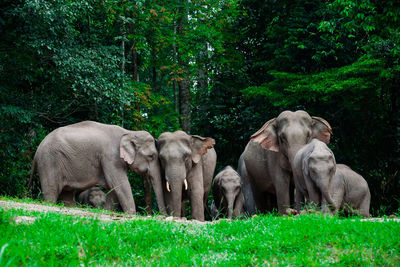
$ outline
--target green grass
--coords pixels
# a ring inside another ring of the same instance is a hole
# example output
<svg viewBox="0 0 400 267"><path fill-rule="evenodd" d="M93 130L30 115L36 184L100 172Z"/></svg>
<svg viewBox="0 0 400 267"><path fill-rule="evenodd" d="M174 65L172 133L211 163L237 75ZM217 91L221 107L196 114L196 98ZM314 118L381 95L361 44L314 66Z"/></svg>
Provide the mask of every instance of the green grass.
<svg viewBox="0 0 400 267"><path fill-rule="evenodd" d="M353 265L379 265L398 266L400 262L400 223L395 221L375 222L362 221L358 218L343 219L334 217L312 214L295 217L280 217L268 215L243 220L229 221L222 221L213 224L181 223L152 219L121 222L106 222L91 218L81 218L63 214L33 212L18 210L5 210L0 207L0 266L13 266L20 265L39 266L114 265L221 265L225 266L264 265L324 265L333 264L346 266ZM15 217L24 215L38 218L31 224L15 224Z"/></svg>

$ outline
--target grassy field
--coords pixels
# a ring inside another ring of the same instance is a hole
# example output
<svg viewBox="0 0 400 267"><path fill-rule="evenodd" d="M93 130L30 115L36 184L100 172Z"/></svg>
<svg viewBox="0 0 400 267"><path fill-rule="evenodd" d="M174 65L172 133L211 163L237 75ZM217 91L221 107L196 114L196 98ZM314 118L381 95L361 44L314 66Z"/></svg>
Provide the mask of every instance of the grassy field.
<svg viewBox="0 0 400 267"><path fill-rule="evenodd" d="M229 221L223 220L216 223L203 224L190 222L169 222L164 220L148 219L119 222L110 222L55 213L47 213L10 209L6 210L0 207L0 266L30 265L52 266L99 265L207 265L239 266L250 265L323 265L333 264L346 266L353 265L377 265L400 266L400 222L392 221L377 222L363 221L359 218L347 219L311 214L294 217L282 217L267 215L243 220ZM37 217L33 223L16 223L15 218L19 216Z"/></svg>

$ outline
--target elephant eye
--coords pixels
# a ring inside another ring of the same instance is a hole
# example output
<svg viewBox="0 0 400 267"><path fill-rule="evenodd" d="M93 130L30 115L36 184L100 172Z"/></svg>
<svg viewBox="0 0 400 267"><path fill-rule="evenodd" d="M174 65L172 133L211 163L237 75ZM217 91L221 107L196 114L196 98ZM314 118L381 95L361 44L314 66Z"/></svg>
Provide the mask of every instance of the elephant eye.
<svg viewBox="0 0 400 267"><path fill-rule="evenodd" d="M155 159L155 155L154 154L150 154L152 155L149 155L149 160L151 161Z"/></svg>

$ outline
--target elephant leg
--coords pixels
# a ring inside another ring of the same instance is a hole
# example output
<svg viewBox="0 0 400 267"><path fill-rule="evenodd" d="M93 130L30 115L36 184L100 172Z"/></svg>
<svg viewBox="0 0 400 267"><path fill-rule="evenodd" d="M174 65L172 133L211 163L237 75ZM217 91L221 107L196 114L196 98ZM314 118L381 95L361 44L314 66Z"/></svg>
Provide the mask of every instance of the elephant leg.
<svg viewBox="0 0 400 267"><path fill-rule="evenodd" d="M60 195L59 197L62 202L63 202L65 206L69 207L73 207L76 206L75 199L75 191L69 191L63 190Z"/></svg>
<svg viewBox="0 0 400 267"><path fill-rule="evenodd" d="M215 204L214 199L211 204L211 209L210 207L212 220L218 219L217 218L218 214L218 210Z"/></svg>
<svg viewBox="0 0 400 267"><path fill-rule="evenodd" d="M192 219L195 219L200 221L204 221L204 213L203 194L203 188L199 188L201 189L193 189L190 195L191 211L191 215Z"/></svg>
<svg viewBox="0 0 400 267"><path fill-rule="evenodd" d="M114 191L122 208L124 212L132 214L136 214L136 210L132 192L127 175L126 174L126 170L121 167L113 166L115 163L107 161L102 161L103 169L106 178L106 182L110 188L110 190Z"/></svg>
<svg viewBox="0 0 400 267"><path fill-rule="evenodd" d="M49 202L56 203L59 195L59 192L57 188L50 187L46 186L42 186L43 198L44 200Z"/></svg>
<svg viewBox="0 0 400 267"><path fill-rule="evenodd" d="M325 198L322 197L321 204L321 208L323 212L323 213L327 214L331 213L331 211L331 210L328 206L328 204ZM336 214L337 210L334 210L332 213L335 214Z"/></svg>
<svg viewBox="0 0 400 267"><path fill-rule="evenodd" d="M208 198L208 197L210 190L207 190L207 192L204 192L203 197L203 202L204 210L205 210L204 212L208 214L210 216L212 216L212 214L210 209L208 205L207 206ZM206 190L205 188L204 190Z"/></svg>
<svg viewBox="0 0 400 267"><path fill-rule="evenodd" d="M344 187L340 186L338 187L334 187L330 190L332 193L332 198L334 202L336 208L334 212L334 214L336 214L338 210L343 208L344 197L344 193L345 193Z"/></svg>
<svg viewBox="0 0 400 267"><path fill-rule="evenodd" d="M146 214L151 215L152 213L152 194L151 196L152 190L152 186L150 181L148 177L144 177L143 181L144 183L145 197L146 209L145 207L146 213Z"/></svg>
<svg viewBox="0 0 400 267"><path fill-rule="evenodd" d="M191 208L191 215L192 219L195 219L200 221L204 221L204 195L203 176L202 169L200 165L201 164L197 164L188 175L189 189L188 187L189 192L189 196Z"/></svg>
<svg viewBox="0 0 400 267"><path fill-rule="evenodd" d="M241 178L242 186L242 190L244 198L244 211L248 213L250 215L252 215L256 213L256 203L254 194L253 189L251 185L250 178L247 172L245 164L242 155L239 160L238 167L238 172Z"/></svg>
<svg viewBox="0 0 400 267"><path fill-rule="evenodd" d="M296 189L295 196L295 202L296 206L295 206L297 211L300 212L302 204L303 202L304 204L304 195L300 190Z"/></svg>
<svg viewBox="0 0 400 267"><path fill-rule="evenodd" d="M290 175L285 173L280 177L281 179L277 181L275 181L275 189L277 201L278 208L278 212L282 215L288 214L287 213L287 209L290 209Z"/></svg>
<svg viewBox="0 0 400 267"><path fill-rule="evenodd" d="M43 166L38 166L38 171L40 179L41 188L43 193L43 199L50 202L55 203L57 202L59 195L62 190L62 186L58 179L58 177L62 177L61 176L57 170L52 169L52 168L45 165Z"/></svg>
<svg viewBox="0 0 400 267"><path fill-rule="evenodd" d="M118 210L119 202L118 203L118 198L115 192L114 191L110 191L106 193L106 200L105 209L107 210L114 211Z"/></svg>
<svg viewBox="0 0 400 267"><path fill-rule="evenodd" d="M300 212L302 204L304 204L304 193L300 191L301 186L299 184L299 180L298 175L295 171L293 179L294 177L295 190L291 188L289 189L295 191L295 209L299 212Z"/></svg>
<svg viewBox="0 0 400 267"><path fill-rule="evenodd" d="M369 212L370 204L370 194L368 193L364 198L361 203L360 208L360 212L361 216L365 217L369 217L370 216Z"/></svg>

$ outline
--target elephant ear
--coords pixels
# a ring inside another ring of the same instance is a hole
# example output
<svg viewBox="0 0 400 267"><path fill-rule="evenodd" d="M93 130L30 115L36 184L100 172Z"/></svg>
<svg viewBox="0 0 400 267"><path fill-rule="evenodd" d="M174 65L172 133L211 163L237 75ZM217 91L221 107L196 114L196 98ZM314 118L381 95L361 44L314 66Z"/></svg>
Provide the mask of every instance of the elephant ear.
<svg viewBox="0 0 400 267"><path fill-rule="evenodd" d="M277 136L275 132L276 119L274 118L265 123L259 130L250 137L251 141L252 141L259 144L264 149L279 152L279 149Z"/></svg>
<svg viewBox="0 0 400 267"><path fill-rule="evenodd" d="M192 151L192 160L194 163L198 163L203 155L208 151L206 150L213 148L215 144L215 140L212 138L207 137L205 138L200 136L194 135L192 135L191 138L190 143Z"/></svg>
<svg viewBox="0 0 400 267"><path fill-rule="evenodd" d="M330 136L333 135L332 129L330 125L325 119L318 117L313 116L312 118L313 122L312 127L312 134L313 138L316 138L323 142L327 144L329 144L330 140Z"/></svg>
<svg viewBox="0 0 400 267"><path fill-rule="evenodd" d="M136 152L135 149L135 142L134 144L135 136L132 134L124 134L121 139L120 144L120 158L130 165L134 162Z"/></svg>

